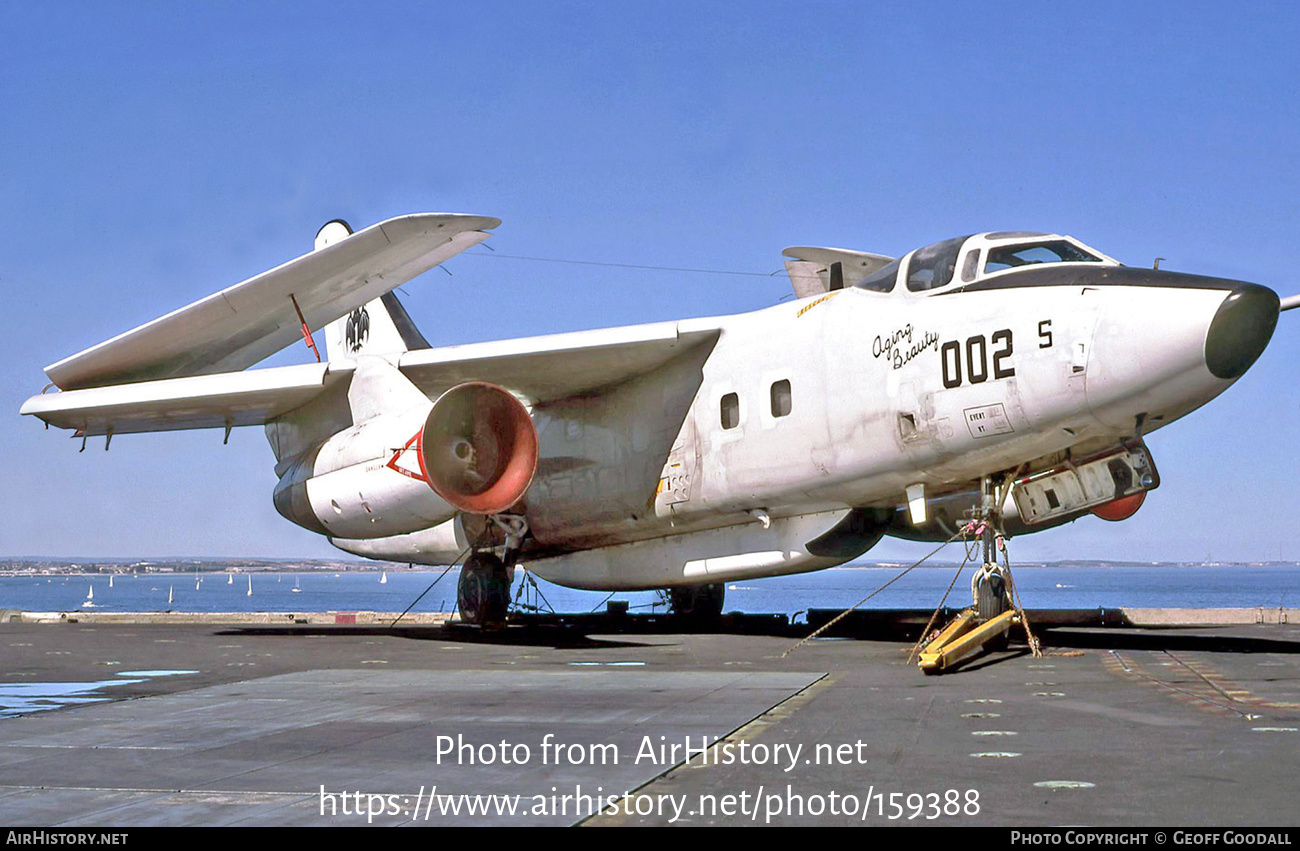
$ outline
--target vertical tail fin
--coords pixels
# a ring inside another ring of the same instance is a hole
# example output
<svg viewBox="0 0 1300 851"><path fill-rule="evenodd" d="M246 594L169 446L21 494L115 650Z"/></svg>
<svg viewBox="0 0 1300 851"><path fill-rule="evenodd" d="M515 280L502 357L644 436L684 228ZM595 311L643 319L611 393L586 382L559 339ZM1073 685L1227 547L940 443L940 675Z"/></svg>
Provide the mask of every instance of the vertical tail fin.
<svg viewBox="0 0 1300 851"><path fill-rule="evenodd" d="M391 354L430 347L427 341L416 327L393 291L378 297L325 327L326 358L335 360L352 359L364 354L380 355ZM317 250L352 235L351 227L344 220L332 220L324 225L317 234L315 244Z"/></svg>

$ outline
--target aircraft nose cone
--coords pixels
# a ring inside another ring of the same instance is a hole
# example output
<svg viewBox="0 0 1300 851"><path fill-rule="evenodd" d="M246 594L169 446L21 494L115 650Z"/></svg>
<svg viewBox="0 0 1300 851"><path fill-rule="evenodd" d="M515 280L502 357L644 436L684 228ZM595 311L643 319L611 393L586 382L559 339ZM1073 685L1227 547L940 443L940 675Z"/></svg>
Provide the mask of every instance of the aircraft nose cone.
<svg viewBox="0 0 1300 851"><path fill-rule="evenodd" d="M1238 378L1250 367L1265 349L1275 328L1279 313L1279 296L1269 288L1254 284L1244 284L1230 293L1218 309L1209 326L1205 342L1205 356L1206 364L1211 373L1221 379L1229 380Z"/></svg>

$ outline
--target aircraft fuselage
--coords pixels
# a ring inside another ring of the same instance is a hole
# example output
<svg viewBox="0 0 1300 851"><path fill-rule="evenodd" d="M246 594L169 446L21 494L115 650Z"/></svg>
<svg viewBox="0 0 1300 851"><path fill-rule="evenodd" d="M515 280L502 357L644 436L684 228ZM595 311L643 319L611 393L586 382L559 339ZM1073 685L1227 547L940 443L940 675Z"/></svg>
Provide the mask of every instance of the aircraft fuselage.
<svg viewBox="0 0 1300 851"><path fill-rule="evenodd" d="M1060 453L1116 446L1180 418L1224 391L1243 372L1207 364L1226 343L1212 340L1211 330L1230 296L1265 319L1276 319L1276 295L1257 285L1121 267L1073 264L1049 270L1054 277L1032 285L968 287L938 292L872 292L850 287L745 314L679 322L682 332L709 326L721 329L715 345L605 392L533 408L540 439L539 469L525 499L532 538L524 555L534 570L558 581L590 587L655 587L705 575L684 573L673 543L730 558L718 575L731 578L815 569L838 561L803 553L797 544L831 528L853 508L891 510L903 502L906 487L921 484L931 496L968 487L985 475L1022 468ZM389 557L448 562L465 543L453 522L435 533L390 539ZM1259 355L1273 327L1268 323L1232 343ZM384 545L344 542L345 548L376 556Z"/></svg>

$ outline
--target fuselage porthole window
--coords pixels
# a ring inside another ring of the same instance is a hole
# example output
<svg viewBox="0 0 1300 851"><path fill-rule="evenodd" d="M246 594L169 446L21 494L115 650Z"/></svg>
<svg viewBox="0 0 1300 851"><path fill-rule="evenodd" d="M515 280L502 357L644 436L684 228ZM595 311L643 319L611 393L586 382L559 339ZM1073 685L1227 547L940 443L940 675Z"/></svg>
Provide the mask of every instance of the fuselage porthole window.
<svg viewBox="0 0 1300 851"><path fill-rule="evenodd" d="M771 412L773 417L783 417L790 414L792 407L791 382L787 379L783 379L772 384L770 390Z"/></svg>
<svg viewBox="0 0 1300 851"><path fill-rule="evenodd" d="M738 426L739 422L739 405L738 394L733 392L724 395L721 399L721 425L723 429L732 429Z"/></svg>

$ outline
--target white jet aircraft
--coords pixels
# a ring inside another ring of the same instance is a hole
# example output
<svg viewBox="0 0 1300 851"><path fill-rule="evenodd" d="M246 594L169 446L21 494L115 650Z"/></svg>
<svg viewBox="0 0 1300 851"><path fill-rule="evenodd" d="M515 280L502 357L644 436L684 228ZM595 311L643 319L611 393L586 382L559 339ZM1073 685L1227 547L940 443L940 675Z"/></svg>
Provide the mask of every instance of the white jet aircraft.
<svg viewBox="0 0 1300 851"><path fill-rule="evenodd" d="M21 411L84 437L177 429L264 426L277 462L274 506L286 518L352 554L402 562L448 565L468 554L460 575L459 608L465 621L487 625L504 621L515 563L564 586L602 590L669 589L676 612L720 613L725 582L823 569L857 558L886 534L940 542L958 533L958 522L982 507L1009 535L1049 528L1091 512L1113 521L1129 517L1160 479L1142 436L1189 413L1227 389L1263 353L1282 310L1300 304L1253 283L1128 267L1068 236L1025 232L985 233L938 242L897 259L858 251L803 247L784 251L797 299L748 313L439 348L430 347L391 291L487 237L497 219L459 214L417 214L394 218L356 233L336 219L318 232L314 251L51 365L44 371L61 392L30 397ZM244 371L265 358L323 327L327 357L315 363Z"/></svg>

